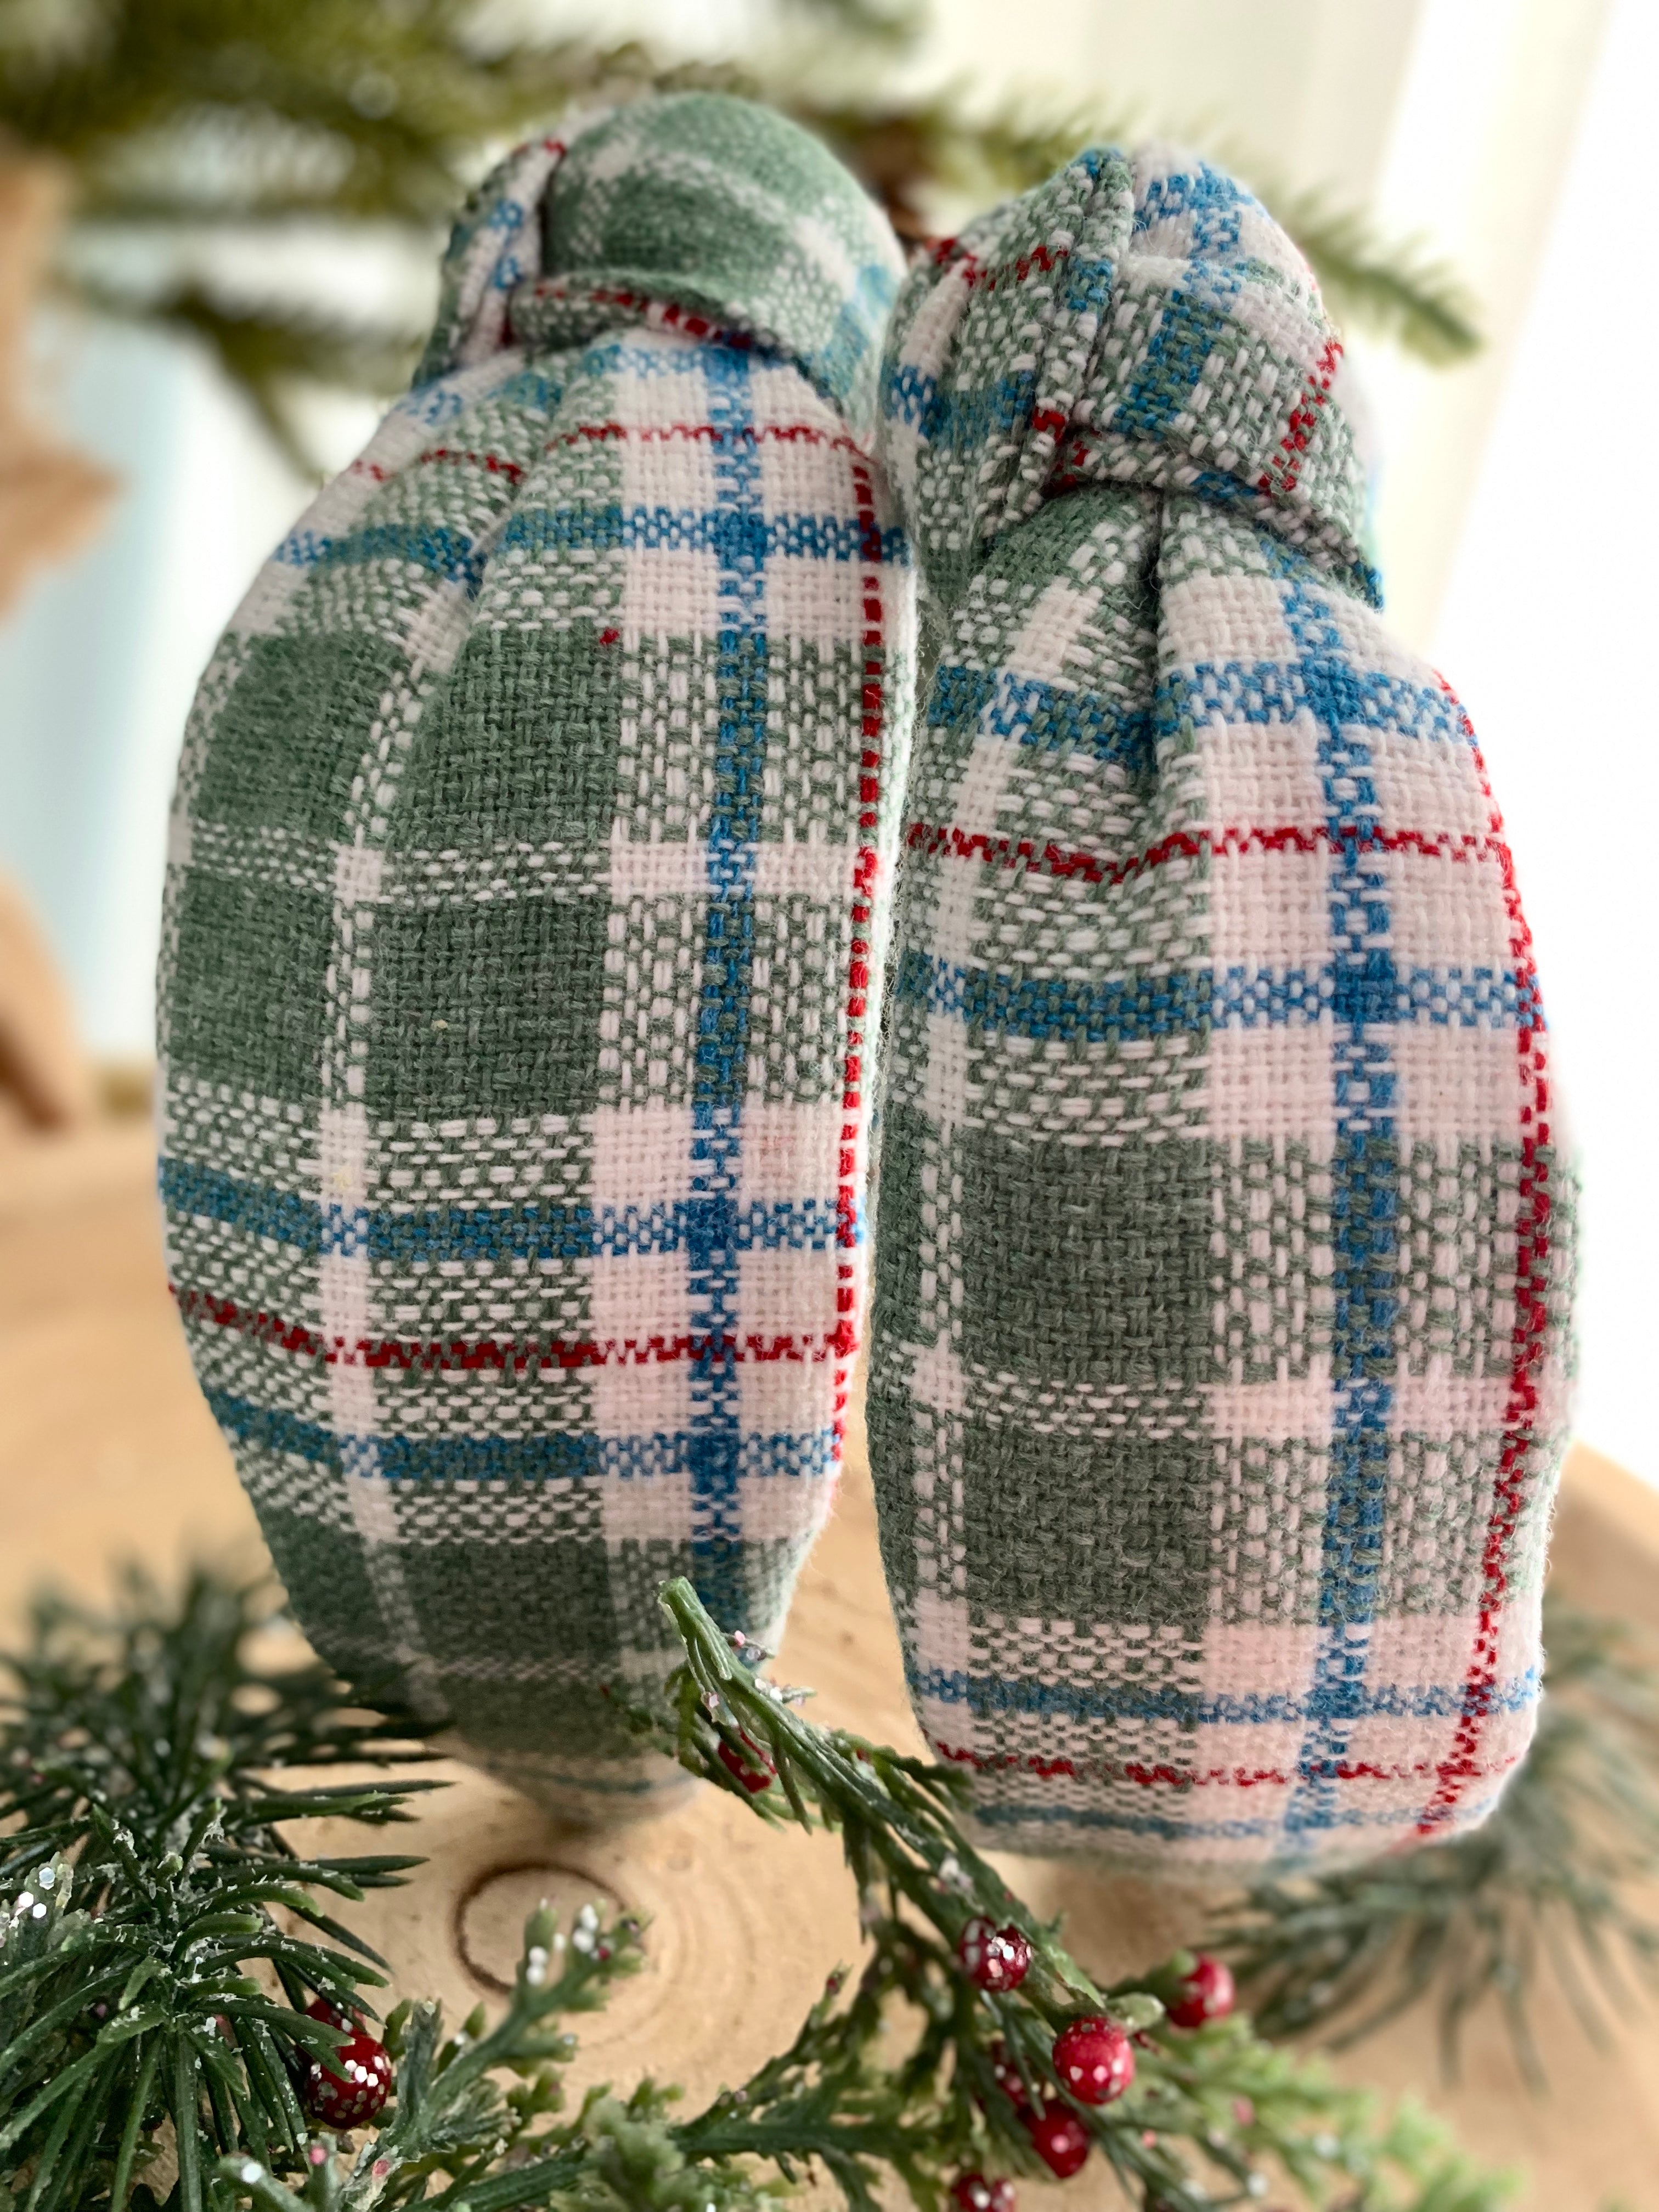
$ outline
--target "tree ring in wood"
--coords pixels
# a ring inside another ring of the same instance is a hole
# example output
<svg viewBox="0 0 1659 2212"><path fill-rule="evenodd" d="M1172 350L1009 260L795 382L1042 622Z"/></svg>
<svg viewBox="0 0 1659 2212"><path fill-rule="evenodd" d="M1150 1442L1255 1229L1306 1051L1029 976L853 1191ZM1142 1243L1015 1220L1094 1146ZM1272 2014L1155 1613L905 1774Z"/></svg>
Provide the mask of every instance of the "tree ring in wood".
<svg viewBox="0 0 1659 2212"><path fill-rule="evenodd" d="M454 1948L469 1976L483 1989L498 1996L509 1995L522 1948L525 1922L544 1900L557 1913L560 1931L568 1936L582 1905L591 1904L603 1920L609 1920L630 1909L611 1886L577 1863L548 1859L498 1866L482 1871L457 1899L453 1911Z"/></svg>

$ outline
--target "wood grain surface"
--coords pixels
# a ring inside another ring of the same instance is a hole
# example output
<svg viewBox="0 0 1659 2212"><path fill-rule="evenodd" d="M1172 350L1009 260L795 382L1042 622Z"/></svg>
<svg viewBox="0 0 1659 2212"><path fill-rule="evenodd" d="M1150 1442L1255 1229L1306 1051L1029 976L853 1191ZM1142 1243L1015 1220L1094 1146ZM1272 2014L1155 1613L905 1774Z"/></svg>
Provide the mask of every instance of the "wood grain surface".
<svg viewBox="0 0 1659 2212"><path fill-rule="evenodd" d="M499 1995L525 1915L544 1894L568 1905L608 1895L650 1917L648 1969L583 2030L578 2078L626 2084L649 2069L699 2101L786 2041L830 1970L860 1949L852 1892L832 1838L769 1834L732 1799L696 1789L662 1817L610 1832L564 1832L496 1784L454 1765L409 1838L428 1860L406 1889L370 1900L356 1922L388 1956L403 1991L438 1994L463 2011ZM254 1521L192 1378L161 1275L149 1127L135 1121L0 1148L0 1625L11 1634L28 1592L45 1578L91 1595L105 1590L112 1559L136 1556L167 1571L193 1557L252 1565L263 1558ZM1547 2097L1529 2095L1516 2071L1499 2021L1485 2012L1471 2024L1461 2086L1449 2091L1436 2078L1431 2019L1410 2015L1337 2063L1343 2076L1393 2093L1410 2088L1449 2118L1479 2156L1526 2169L1525 2212L1659 2212L1659 2011L1644 2010L1609 2051L1597 2053L1553 1992L1540 2023L1553 2081ZM861 1439L856 1439L836 1515L808 1565L777 1672L817 1687L817 1712L898 1743L919 1744L902 1692L897 1643L881 1580ZM1659 1608L1659 1495L1581 1448L1571 1463L1558 1522L1554 1571L1581 1601L1651 1619ZM1203 1924L1203 1898L1051 1861L1007 1858L1003 1870L1039 1912L1064 1911L1073 1951L1103 1978L1159 1957ZM1103 2212L1116 2195L1093 2167L1066 2189L1024 2190L1027 2206Z"/></svg>

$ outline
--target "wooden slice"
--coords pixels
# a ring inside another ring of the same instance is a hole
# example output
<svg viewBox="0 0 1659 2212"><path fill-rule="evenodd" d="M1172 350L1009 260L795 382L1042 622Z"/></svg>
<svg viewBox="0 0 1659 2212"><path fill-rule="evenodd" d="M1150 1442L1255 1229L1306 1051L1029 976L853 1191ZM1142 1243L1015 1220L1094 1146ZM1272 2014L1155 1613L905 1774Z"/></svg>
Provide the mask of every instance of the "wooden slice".
<svg viewBox="0 0 1659 2212"><path fill-rule="evenodd" d="M647 1966L603 2014L574 2022L582 2039L572 2085L606 2080L625 2091L645 2073L682 2084L693 2107L785 2045L830 1970L859 1953L853 1894L834 1838L771 1832L733 1797L699 1789L663 1817L606 1833L564 1832L496 1784L453 1766L452 1782L390 1845L429 1855L406 1888L374 1895L353 1921L389 1959L398 1994L440 1996L457 2021L476 2003L498 2004L526 1917L544 1895L568 1914L591 1898L648 1918ZM193 1381L161 1275L149 1140L97 1128L0 1161L0 1483L9 1540L0 1547L0 1612L15 1623L24 1596L45 1572L89 1593L102 1589L109 1559L134 1553L170 1570L188 1556L257 1556L251 1516ZM1471 2021L1462 2086L1448 2092L1436 2075L1432 2016L1420 2009L1339 2060L1340 2075L1390 2094L1408 2088L1445 2115L1482 2160L1529 2169L1519 2212L1659 2212L1659 2015L1637 2012L1605 2054L1589 2045L1558 1990L1543 1983L1539 2032L1551 2055L1552 2094L1539 2100L1521 2084L1496 2010L1484 2007ZM877 1555L872 1499L856 1438L839 1510L805 1571L777 1674L816 1685L822 1717L917 1748ZM1659 1614L1659 1498L1620 1470L1581 1452L1571 1468L1558 1520L1556 1570L1583 1601ZM1162 1956L1204 1925L1202 1898L1057 1861L1004 1859L1007 1878L1040 1912L1065 1911L1072 1948L1104 1978ZM1101 2212L1120 2202L1097 2162L1061 2191L1022 2187L1022 2207ZM381 1848L345 1824L315 1824L336 1850Z"/></svg>

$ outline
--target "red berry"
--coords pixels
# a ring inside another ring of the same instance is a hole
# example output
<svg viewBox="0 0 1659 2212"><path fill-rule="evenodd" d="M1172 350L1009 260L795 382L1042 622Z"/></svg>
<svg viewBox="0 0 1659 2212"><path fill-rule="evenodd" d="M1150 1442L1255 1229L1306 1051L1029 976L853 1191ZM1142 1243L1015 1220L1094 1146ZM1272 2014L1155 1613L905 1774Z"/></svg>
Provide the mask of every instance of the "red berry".
<svg viewBox="0 0 1659 2212"><path fill-rule="evenodd" d="M1022 1931L1012 1923L998 1930L987 1917L979 1917L970 1920L963 1929L957 1943L958 1958L968 1978L978 1989L1003 1991L1017 1989L1028 1975L1031 1961L1030 1944Z"/></svg>
<svg viewBox="0 0 1659 2212"><path fill-rule="evenodd" d="M1026 2124L1034 2149L1051 2172L1063 2180L1079 2172L1089 2156L1091 2141L1087 2129L1077 2114L1058 2101L1047 2103L1041 2112L1027 2117Z"/></svg>
<svg viewBox="0 0 1659 2212"><path fill-rule="evenodd" d="M1052 2056L1054 2072L1063 2085L1080 2102L1093 2106L1106 2105L1122 2094L1135 2077L1135 2059L1129 2039L1121 2027L1103 2016L1090 2016L1071 2022L1054 2040Z"/></svg>
<svg viewBox="0 0 1659 2212"><path fill-rule="evenodd" d="M1016 2212L1017 2194L1012 2182L1006 2178L988 2179L975 2171L959 2175L951 2185L951 2194L961 2212Z"/></svg>
<svg viewBox="0 0 1659 2212"><path fill-rule="evenodd" d="M758 1794L769 1787L775 1775L775 1765L766 1753L744 1735L745 1756L723 1740L717 1746L717 1754L720 1761L749 1794Z"/></svg>
<svg viewBox="0 0 1659 2212"><path fill-rule="evenodd" d="M1166 2008L1171 2024L1184 2029L1198 2028L1207 2021L1225 2018L1234 2008L1236 1995L1233 1974L1225 1964L1212 1956L1200 1954L1191 1972L1182 1980L1176 1998Z"/></svg>
<svg viewBox="0 0 1659 2212"><path fill-rule="evenodd" d="M313 2118L332 2129L349 2129L377 2119L390 2099L393 2078L392 2063L385 2048L359 2021L354 2027L327 2000L319 1997L307 2008L309 2016L351 2032L330 2059L313 2057L308 2063L302 2092L306 2106Z"/></svg>

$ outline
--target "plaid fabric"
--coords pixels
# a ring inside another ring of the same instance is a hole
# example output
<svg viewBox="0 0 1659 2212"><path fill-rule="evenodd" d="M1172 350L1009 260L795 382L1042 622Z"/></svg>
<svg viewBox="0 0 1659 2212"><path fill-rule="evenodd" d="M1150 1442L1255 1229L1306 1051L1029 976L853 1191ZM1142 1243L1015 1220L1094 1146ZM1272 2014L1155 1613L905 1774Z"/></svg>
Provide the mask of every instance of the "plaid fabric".
<svg viewBox="0 0 1659 2212"><path fill-rule="evenodd" d="M636 1753L601 1690L661 1680L671 1650L656 1592L685 1572L721 1620L771 1641L834 1486L861 1314L866 1026L908 724L913 599L905 551L868 453L881 329L901 269L886 224L830 157L783 119L734 100L691 95L623 111L512 157L458 226L424 378L276 552L211 659L185 738L167 897L159 1020L166 1080L162 1188L172 1276L197 1369L307 1632L345 1670L395 1668L402 1692L453 1723L468 1753L570 1816L640 1805L672 1771Z"/></svg>
<svg viewBox="0 0 1659 2212"><path fill-rule="evenodd" d="M884 1545L921 1721L937 1751L969 1771L986 1840L1194 1870L1325 1861L1450 1833L1480 1819L1528 1743L1539 1684L1539 1602L1547 1516L1564 1437L1572 1188L1553 1148L1540 999L1502 827L1466 717L1444 684L1383 630L1358 539L1364 485L1335 391L1340 349L1305 265L1262 210L1224 174L1157 149L1130 160L1097 150L941 248L902 295L884 375L882 446L916 551L931 669L912 759L895 928L868 1414Z"/></svg>

